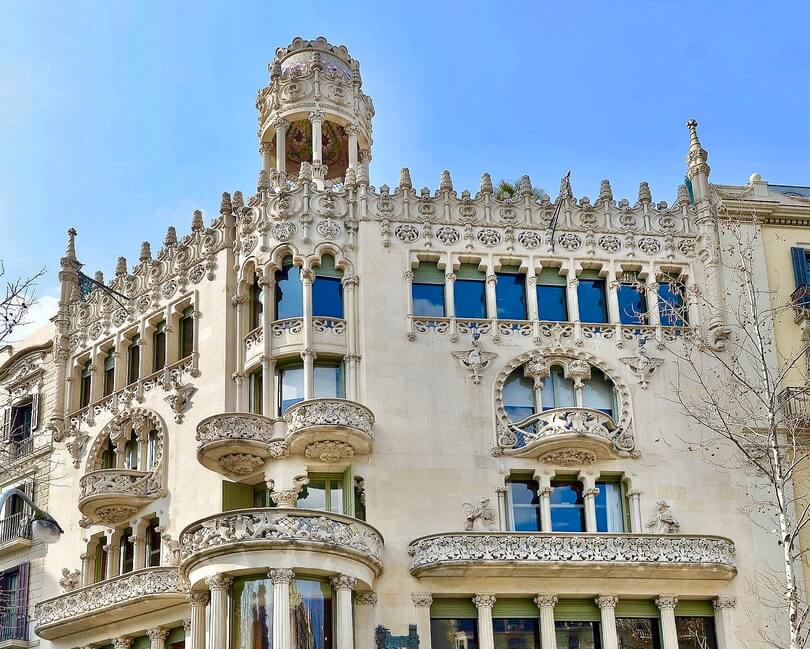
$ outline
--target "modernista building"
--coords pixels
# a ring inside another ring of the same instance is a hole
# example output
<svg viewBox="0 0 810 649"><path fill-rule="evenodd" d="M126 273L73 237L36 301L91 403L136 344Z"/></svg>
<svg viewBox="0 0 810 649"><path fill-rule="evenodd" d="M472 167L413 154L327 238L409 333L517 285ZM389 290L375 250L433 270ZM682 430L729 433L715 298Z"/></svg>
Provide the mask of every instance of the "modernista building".
<svg viewBox="0 0 810 649"><path fill-rule="evenodd" d="M643 181L636 201L617 200L605 180L596 199L575 198L565 181L557 199L537 198L527 175L512 196L496 194L486 172L477 191L457 191L445 170L437 188L415 189L405 168L396 187L370 185L374 104L363 90L359 65L343 46L295 38L270 64L270 83L258 93L260 168L256 192L224 194L215 219L195 211L188 231L169 227L162 246L144 243L134 266L120 256L113 279L82 274L80 240L71 229L61 266L59 311L50 330L15 347L0 367L4 430L12 456L0 476L3 486L22 484L66 528L62 540L48 548L28 539L25 504L10 502L0 525L0 582L5 590L0 647L156 649L368 649L374 646L431 649L726 649L763 646L759 630L771 614L756 577L758 562L780 560L774 544L736 505L747 497L745 480L669 442L670 435L689 436L691 423L671 397L678 369L664 349L688 343L690 331L701 330L719 351L731 340L719 306L732 283L720 267L716 216L709 198L709 166L693 120L688 125L687 177L673 203L655 202ZM684 286L702 285L711 308L684 300Z"/></svg>

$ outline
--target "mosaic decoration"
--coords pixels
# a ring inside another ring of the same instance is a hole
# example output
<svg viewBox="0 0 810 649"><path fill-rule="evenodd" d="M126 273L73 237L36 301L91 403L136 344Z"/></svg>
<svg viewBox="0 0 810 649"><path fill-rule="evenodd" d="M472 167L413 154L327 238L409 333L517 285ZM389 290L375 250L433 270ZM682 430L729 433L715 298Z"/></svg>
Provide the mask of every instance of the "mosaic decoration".
<svg viewBox="0 0 810 649"><path fill-rule="evenodd" d="M344 126L325 120L322 123L322 161L328 168L327 179L341 177L348 166L348 139ZM302 162L312 162L312 127L308 119L293 121L287 128L286 152L287 160L290 172L297 173Z"/></svg>

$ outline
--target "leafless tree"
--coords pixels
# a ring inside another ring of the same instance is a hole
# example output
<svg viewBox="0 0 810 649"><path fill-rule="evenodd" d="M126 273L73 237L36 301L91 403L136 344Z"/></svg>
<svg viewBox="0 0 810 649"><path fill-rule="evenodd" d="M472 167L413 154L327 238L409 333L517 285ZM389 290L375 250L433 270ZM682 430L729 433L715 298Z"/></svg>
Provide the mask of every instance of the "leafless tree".
<svg viewBox="0 0 810 649"><path fill-rule="evenodd" d="M5 287L5 296L0 295L0 346L8 340L16 328L25 324L28 312L36 301L35 289L38 281L45 273L44 267L33 275L26 277L18 277L11 279L4 279ZM5 278L5 267L0 259L0 279Z"/></svg>

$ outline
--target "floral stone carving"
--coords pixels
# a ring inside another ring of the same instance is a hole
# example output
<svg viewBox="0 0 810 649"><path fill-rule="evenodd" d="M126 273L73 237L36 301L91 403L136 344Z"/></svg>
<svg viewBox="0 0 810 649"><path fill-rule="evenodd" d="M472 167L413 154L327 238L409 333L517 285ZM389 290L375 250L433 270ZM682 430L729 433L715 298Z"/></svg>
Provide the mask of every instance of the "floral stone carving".
<svg viewBox="0 0 810 649"><path fill-rule="evenodd" d="M345 442L330 440L325 440L312 443L307 446L305 452L305 457L309 459L318 459L323 462L332 463L347 459L353 458L355 454L353 447L349 444Z"/></svg>
<svg viewBox="0 0 810 649"><path fill-rule="evenodd" d="M263 459L259 456L243 453L236 453L224 455L218 459L218 463L224 471L238 475L247 475L252 473L259 469L264 463Z"/></svg>
<svg viewBox="0 0 810 649"><path fill-rule="evenodd" d="M288 409L285 418L288 424L288 437L300 431L313 428L326 427L350 428L364 433L373 439L374 416L368 408L354 402L338 399L317 399L298 403Z"/></svg>
<svg viewBox="0 0 810 649"><path fill-rule="evenodd" d="M592 464L596 461L597 457L595 453L586 449L570 448L565 448L548 452L539 457L540 461L546 464L568 467L584 466L588 466Z"/></svg>

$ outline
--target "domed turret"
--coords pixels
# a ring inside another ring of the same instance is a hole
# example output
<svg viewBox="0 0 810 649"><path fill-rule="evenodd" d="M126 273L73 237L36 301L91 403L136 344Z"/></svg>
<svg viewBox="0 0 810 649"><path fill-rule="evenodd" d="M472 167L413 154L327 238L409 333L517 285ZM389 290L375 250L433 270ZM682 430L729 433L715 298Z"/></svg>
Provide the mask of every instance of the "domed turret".
<svg viewBox="0 0 810 649"><path fill-rule="evenodd" d="M263 170L276 169L281 177L297 176L302 162L311 163L313 180L321 186L326 181L341 181L349 168L357 170L359 164L371 160L371 121L374 113L372 100L360 91L362 85L358 62L351 58L345 46L331 46L323 37L310 42L296 37L288 47L277 49L273 62L269 65L270 84L259 92L256 105L259 112L259 136ZM313 148L313 142L321 144Z"/></svg>

